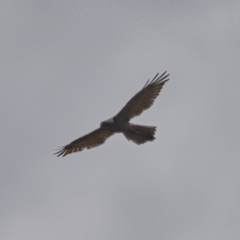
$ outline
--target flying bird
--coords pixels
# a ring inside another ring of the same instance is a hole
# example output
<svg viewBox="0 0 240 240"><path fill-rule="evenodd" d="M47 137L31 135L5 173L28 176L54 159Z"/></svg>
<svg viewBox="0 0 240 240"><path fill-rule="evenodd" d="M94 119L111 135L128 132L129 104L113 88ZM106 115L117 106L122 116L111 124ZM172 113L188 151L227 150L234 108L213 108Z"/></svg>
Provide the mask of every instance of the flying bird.
<svg viewBox="0 0 240 240"><path fill-rule="evenodd" d="M159 73L150 81L148 80L142 89L134 96L128 101L126 105L122 108L118 114L111 118L101 123L99 128L75 140L69 144L57 150L56 155L65 157L68 154L99 146L104 143L107 139L115 133L123 133L127 140L132 141L136 144L143 144L148 141L152 141L155 139L154 134L155 136L156 126L147 126L134 124L129 122L131 118L138 116L145 110L151 107L154 101L159 94L164 84L169 80L168 77L170 75L165 72L159 77Z"/></svg>

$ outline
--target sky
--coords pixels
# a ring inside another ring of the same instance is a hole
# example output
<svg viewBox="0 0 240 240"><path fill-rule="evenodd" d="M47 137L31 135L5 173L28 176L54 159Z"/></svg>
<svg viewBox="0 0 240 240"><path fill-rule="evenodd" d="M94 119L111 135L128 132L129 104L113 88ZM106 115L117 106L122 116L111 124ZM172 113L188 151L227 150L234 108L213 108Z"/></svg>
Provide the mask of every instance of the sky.
<svg viewBox="0 0 240 240"><path fill-rule="evenodd" d="M240 240L240 113L239 109L240 97L240 2L236 0L224 1L151 0L114 1L106 0L72 1L2 0L0 11L0 66L1 155L0 164L0 239L5 240L80 240L160 239L165 240ZM116 134L99 147L58 158L53 154L54 150L99 127L101 122L115 115L135 93L139 91L147 80L166 70L170 73L170 78L152 107L131 121L139 124L157 126L156 140L140 146L126 140L122 134Z"/></svg>

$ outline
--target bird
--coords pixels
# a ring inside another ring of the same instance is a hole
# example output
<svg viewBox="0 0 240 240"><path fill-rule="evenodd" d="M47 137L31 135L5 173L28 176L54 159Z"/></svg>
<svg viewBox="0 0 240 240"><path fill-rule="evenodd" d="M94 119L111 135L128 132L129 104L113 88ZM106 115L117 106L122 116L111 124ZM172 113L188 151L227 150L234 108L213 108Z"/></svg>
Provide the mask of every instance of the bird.
<svg viewBox="0 0 240 240"><path fill-rule="evenodd" d="M156 127L154 126L137 125L130 122L130 119L140 115L144 111L151 107L156 99L165 83L169 80L169 75L166 70L162 75L156 74L154 78L150 82L150 78L141 90L130 99L117 115L101 123L99 128L87 134L56 150L55 155L64 157L65 156L72 153L81 151L85 149L90 149L98 146L103 144L110 137L116 133L123 133L127 140L139 145L155 139L155 135Z"/></svg>

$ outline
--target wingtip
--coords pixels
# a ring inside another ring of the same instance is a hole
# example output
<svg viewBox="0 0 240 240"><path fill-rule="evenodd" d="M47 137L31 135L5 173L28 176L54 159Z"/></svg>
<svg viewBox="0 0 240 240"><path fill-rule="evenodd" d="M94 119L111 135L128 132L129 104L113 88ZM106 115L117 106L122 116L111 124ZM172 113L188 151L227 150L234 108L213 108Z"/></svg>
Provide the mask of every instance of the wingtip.
<svg viewBox="0 0 240 240"><path fill-rule="evenodd" d="M161 74L161 77L160 75L158 79L162 79L160 78L168 76L171 74L165 75L167 72L167 70L165 71Z"/></svg>
<svg viewBox="0 0 240 240"><path fill-rule="evenodd" d="M164 81L165 82L169 80L171 79L166 79L171 75L169 74L166 75L167 71L166 71L157 79L159 82L163 82Z"/></svg>
<svg viewBox="0 0 240 240"><path fill-rule="evenodd" d="M60 148L53 150L57 152L53 153L54 156L55 154L57 158L58 157L62 155L63 158L66 154L67 153L64 146L60 147L58 147Z"/></svg>
<svg viewBox="0 0 240 240"><path fill-rule="evenodd" d="M149 78L143 87L144 89L148 84L150 79Z"/></svg>
<svg viewBox="0 0 240 240"><path fill-rule="evenodd" d="M152 83L157 81L158 82L163 82L163 81L165 82L171 79L165 79L167 78L171 75L169 74L166 75L167 71L168 70L164 71L159 77L159 72L155 75L153 79L152 78L151 82L149 78L148 80L145 84L143 88L148 87L146 86L152 84Z"/></svg>
<svg viewBox="0 0 240 240"><path fill-rule="evenodd" d="M158 72L151 81L150 83L151 83L156 80L159 74L159 72Z"/></svg>

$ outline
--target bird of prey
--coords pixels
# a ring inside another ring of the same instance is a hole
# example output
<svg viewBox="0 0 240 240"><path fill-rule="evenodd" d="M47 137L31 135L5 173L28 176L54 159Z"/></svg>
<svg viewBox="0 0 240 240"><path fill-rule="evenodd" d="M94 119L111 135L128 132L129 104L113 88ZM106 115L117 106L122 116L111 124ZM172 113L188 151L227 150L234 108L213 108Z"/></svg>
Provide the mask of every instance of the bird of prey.
<svg viewBox="0 0 240 240"><path fill-rule="evenodd" d="M154 101L159 94L164 84L169 80L168 77L170 75L165 72L159 77L159 72L149 83L149 79L142 89L134 96L128 101L126 105L122 108L118 114L111 118L101 123L99 128L75 140L69 144L57 150L56 155L59 156L65 156L68 154L99 146L104 143L107 139L115 133L123 133L127 140L132 141L136 144L143 144L148 141L152 141L155 139L154 134L155 136L156 126L151 126L137 125L129 122L132 118L141 114L145 110L151 107Z"/></svg>

